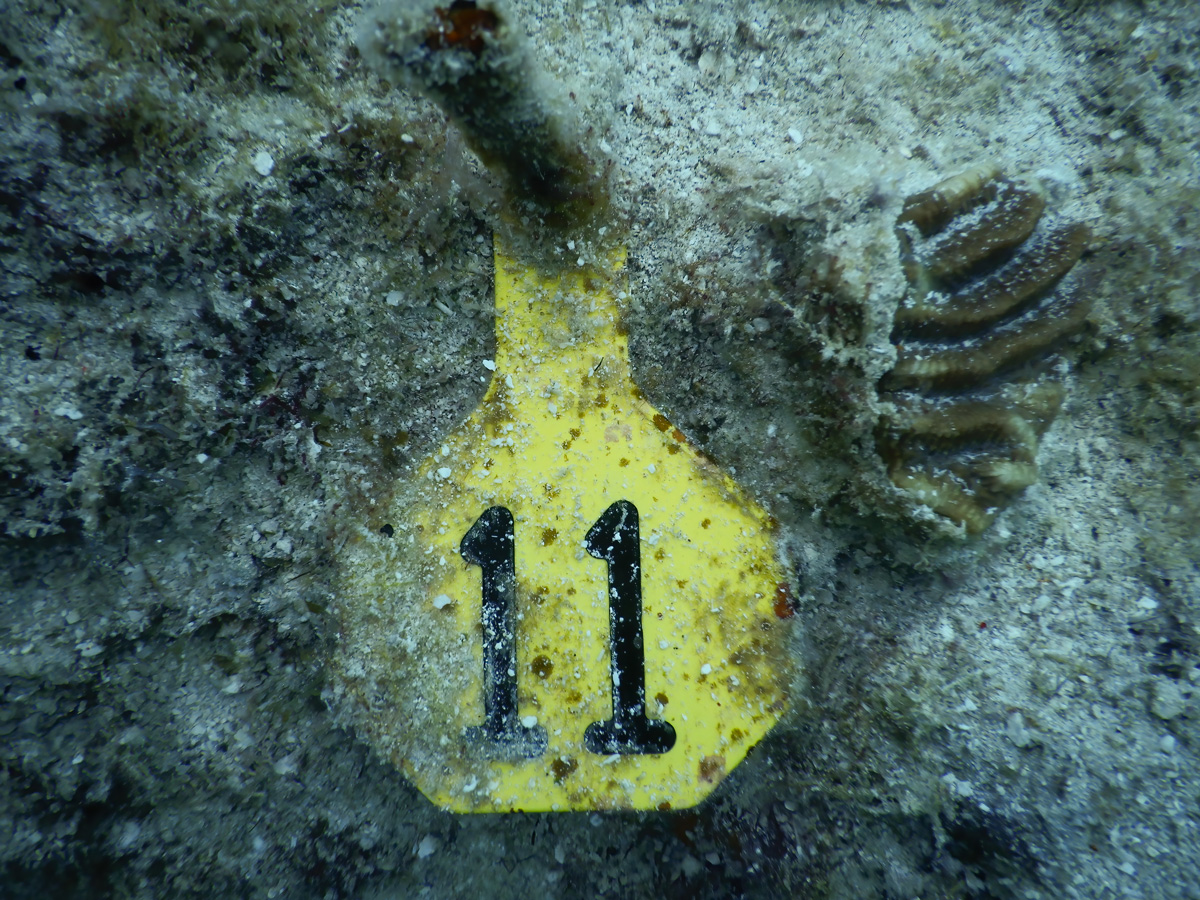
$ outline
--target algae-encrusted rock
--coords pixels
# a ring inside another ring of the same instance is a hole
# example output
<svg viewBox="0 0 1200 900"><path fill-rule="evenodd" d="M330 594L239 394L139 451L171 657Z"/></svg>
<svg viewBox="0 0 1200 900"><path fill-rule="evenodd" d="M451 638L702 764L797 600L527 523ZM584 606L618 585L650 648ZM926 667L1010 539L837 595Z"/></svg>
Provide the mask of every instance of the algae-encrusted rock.
<svg viewBox="0 0 1200 900"><path fill-rule="evenodd" d="M433 99L450 115L484 163L504 176L512 203L522 215L531 215L554 227L587 225L608 207L602 167L562 101L558 102L500 3L456 0L445 7L423 0L419 2L386 2L366 16L358 42L365 58L386 77Z"/></svg>

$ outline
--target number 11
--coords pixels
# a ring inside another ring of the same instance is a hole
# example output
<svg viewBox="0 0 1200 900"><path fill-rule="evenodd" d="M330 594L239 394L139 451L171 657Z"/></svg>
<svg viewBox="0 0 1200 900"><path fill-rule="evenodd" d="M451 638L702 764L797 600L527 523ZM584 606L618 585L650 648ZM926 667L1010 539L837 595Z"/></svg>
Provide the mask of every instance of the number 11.
<svg viewBox="0 0 1200 900"><path fill-rule="evenodd" d="M612 687L612 717L590 724L585 731L584 744L589 751L599 754L663 754L674 746L676 734L669 722L646 717L639 522L636 506L624 499L610 505L588 532L583 545L591 555L608 563L607 589L609 604L610 666ZM465 535L459 547L463 558L482 568L482 604L485 725L467 730L470 738L490 745L498 755L532 758L544 753L548 739L542 727L524 728L517 718L517 686L514 621L516 588L513 517L504 507L493 507L484 512Z"/></svg>

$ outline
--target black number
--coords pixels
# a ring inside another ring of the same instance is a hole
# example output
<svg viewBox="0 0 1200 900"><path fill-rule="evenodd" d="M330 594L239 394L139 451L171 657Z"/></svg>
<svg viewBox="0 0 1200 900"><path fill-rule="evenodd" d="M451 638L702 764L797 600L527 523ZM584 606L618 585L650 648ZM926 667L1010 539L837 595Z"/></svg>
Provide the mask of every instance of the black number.
<svg viewBox="0 0 1200 900"><path fill-rule="evenodd" d="M515 607L516 585L513 517L508 509L496 506L488 509L478 518L460 542L460 554L469 562L482 568L483 673L484 677L484 725L467 729L469 741L485 744L492 756L533 758L544 754L548 743L546 731L540 724L527 729L518 721L515 637Z"/></svg>
<svg viewBox="0 0 1200 900"><path fill-rule="evenodd" d="M591 723L585 731L584 743L588 751L599 754L663 754L673 747L677 736L670 723L645 716L645 679L640 568L640 534L637 508L623 499L611 505L589 530L584 543L590 555L607 561L613 713L610 719ZM513 516L509 510L499 506L486 509L463 538L459 548L464 560L481 567L484 689L484 724L466 729L470 741L486 746L491 756L534 758L543 754L549 741L543 726L524 727L519 721L515 642L515 608L516 588Z"/></svg>
<svg viewBox="0 0 1200 900"><path fill-rule="evenodd" d="M630 501L620 500L608 507L585 537L585 547L592 556L608 562L608 582L613 713L610 719L589 724L585 732L585 745L590 752L601 754L659 754L668 752L674 745L676 736L673 727L667 721L649 719L645 713L645 680L640 569L640 534L637 508Z"/></svg>

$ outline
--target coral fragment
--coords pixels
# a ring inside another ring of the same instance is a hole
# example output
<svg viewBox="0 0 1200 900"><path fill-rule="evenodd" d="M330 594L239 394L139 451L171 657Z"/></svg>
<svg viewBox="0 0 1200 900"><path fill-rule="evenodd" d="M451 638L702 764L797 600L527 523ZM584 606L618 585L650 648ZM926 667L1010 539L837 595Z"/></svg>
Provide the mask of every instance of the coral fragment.
<svg viewBox="0 0 1200 900"><path fill-rule="evenodd" d="M1060 384L1046 375L1058 346L1084 326L1090 306L1086 294L1065 280L1086 249L1091 234L1084 225L1040 226L1046 202L1038 191L1005 179L995 166L981 166L909 198L896 222L910 291L895 315L892 339L897 346L897 363L880 381L881 397L893 404L877 431L877 444L893 484L936 513L973 534L984 531L1002 508L1037 480L1036 454L1040 438L1058 413L1064 395Z"/></svg>

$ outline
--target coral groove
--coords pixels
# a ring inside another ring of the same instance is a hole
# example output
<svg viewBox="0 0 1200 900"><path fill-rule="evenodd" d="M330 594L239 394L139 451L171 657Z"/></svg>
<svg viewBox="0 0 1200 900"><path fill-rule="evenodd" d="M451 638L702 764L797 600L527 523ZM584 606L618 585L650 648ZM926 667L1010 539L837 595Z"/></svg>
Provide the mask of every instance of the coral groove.
<svg viewBox="0 0 1200 900"><path fill-rule="evenodd" d="M1046 199L1031 187L1005 179L995 166L981 166L908 198L896 224L910 291L895 315L892 339L897 348L897 363L880 381L881 399L892 403L877 432L877 444L893 483L920 503L974 535L986 529L999 511L1037 479L1036 454L1041 436L1056 417L1063 399L1062 386L1049 373L1059 347L1084 326L1089 309L1087 297L1067 278L1087 247L1091 232L1083 224L1042 225Z"/></svg>

